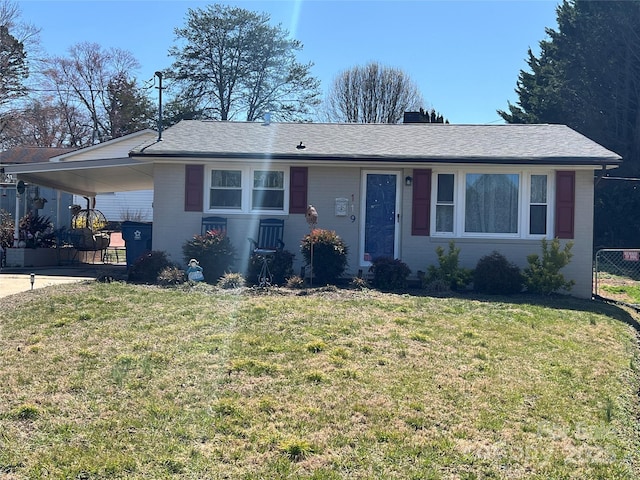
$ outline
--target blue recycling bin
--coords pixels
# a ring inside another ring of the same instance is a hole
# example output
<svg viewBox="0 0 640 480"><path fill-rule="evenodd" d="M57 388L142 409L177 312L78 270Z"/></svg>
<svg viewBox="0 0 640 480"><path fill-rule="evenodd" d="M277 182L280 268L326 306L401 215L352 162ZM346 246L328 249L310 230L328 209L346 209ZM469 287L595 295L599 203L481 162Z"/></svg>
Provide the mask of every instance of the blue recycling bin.
<svg viewBox="0 0 640 480"><path fill-rule="evenodd" d="M148 222L142 222L126 221L122 223L122 237L125 243L127 269L131 268L137 259L145 253L152 251L152 223Z"/></svg>

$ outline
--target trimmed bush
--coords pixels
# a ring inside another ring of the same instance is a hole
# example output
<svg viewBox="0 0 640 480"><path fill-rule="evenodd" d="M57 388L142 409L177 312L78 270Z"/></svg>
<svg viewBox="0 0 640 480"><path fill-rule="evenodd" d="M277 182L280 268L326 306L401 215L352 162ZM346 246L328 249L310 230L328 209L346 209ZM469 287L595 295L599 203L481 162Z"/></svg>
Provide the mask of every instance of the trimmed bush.
<svg viewBox="0 0 640 480"><path fill-rule="evenodd" d="M293 264L294 254L287 250L281 250L277 252L267 260L272 277L271 282L272 285L284 285L289 277L293 276ZM251 254L246 276L247 284L254 285L258 284L258 279L263 263L263 259L261 255Z"/></svg>
<svg viewBox="0 0 640 480"><path fill-rule="evenodd" d="M174 265L168 260L166 252L162 251L151 251L145 253L136 259L130 269L128 275L128 281L134 283L138 283L155 284L161 272Z"/></svg>
<svg viewBox="0 0 640 480"><path fill-rule="evenodd" d="M313 245L313 281L314 285L323 285L335 283L342 275L346 269L348 262L347 258L348 252L348 247L335 231L320 229L314 229L311 233L304 236L301 243L301 251L304 259L307 265L311 265L311 248Z"/></svg>
<svg viewBox="0 0 640 480"><path fill-rule="evenodd" d="M373 261L369 270L374 274L372 282L376 288L387 290L396 290L406 288L408 284L407 279L411 271L405 263L398 259L394 259L390 257L379 257Z"/></svg>
<svg viewBox="0 0 640 480"><path fill-rule="evenodd" d="M192 240L185 243L182 248L185 265L193 258L197 260L202 268L205 282L212 284L216 284L221 277L229 270L235 259L236 252L231 242L224 231L210 230L203 235L195 235Z"/></svg>
<svg viewBox="0 0 640 480"><path fill-rule="evenodd" d="M523 287L523 278L518 266L508 261L503 255L496 251L479 259L473 274L474 288L478 293L493 294L513 294L521 292Z"/></svg>

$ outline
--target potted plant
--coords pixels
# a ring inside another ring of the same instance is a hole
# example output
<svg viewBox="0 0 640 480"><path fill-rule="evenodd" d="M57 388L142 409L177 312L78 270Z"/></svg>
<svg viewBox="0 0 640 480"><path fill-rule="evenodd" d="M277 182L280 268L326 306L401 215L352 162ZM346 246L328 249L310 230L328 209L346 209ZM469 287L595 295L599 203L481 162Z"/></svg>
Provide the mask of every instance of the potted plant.
<svg viewBox="0 0 640 480"><path fill-rule="evenodd" d="M44 208L44 205L47 201L47 199L40 197L35 197L33 200L33 207L36 209L40 209Z"/></svg>

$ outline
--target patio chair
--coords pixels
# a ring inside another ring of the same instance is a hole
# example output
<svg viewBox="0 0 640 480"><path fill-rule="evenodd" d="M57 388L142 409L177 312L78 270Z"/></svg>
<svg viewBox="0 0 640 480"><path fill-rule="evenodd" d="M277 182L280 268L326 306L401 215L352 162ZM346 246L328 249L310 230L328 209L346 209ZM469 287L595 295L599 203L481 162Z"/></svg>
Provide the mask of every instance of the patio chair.
<svg viewBox="0 0 640 480"><path fill-rule="evenodd" d="M205 235L206 232L212 230L218 231L226 233L227 229L227 218L215 216L210 216L202 218L201 231L201 235Z"/></svg>
<svg viewBox="0 0 640 480"><path fill-rule="evenodd" d="M69 238L73 246L77 252L91 252L91 263L95 263L98 254L101 261L104 261L104 256L110 242L110 238L109 234L101 232L94 232L89 228L74 228L69 231ZM84 260L88 260L87 255Z"/></svg>
<svg viewBox="0 0 640 480"><path fill-rule="evenodd" d="M263 287L270 286L272 282L272 276L269 266L269 262L272 261L276 253L284 249L283 235L284 231L284 220L271 218L272 219L261 219L258 228L258 239L256 240L249 238L252 248L252 253L260 258L262 262L261 270L258 276L258 286Z"/></svg>

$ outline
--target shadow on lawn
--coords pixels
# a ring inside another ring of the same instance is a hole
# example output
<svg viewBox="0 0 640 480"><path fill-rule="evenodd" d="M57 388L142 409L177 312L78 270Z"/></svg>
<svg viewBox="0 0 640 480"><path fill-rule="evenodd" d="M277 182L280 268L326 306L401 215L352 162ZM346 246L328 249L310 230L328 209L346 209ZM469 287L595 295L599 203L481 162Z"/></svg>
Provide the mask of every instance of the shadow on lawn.
<svg viewBox="0 0 640 480"><path fill-rule="evenodd" d="M524 293L513 295L497 295L477 294L472 291L464 292L455 292L451 291L432 293L420 288L410 288L400 291L392 291L376 290L382 293L436 298L452 298L491 303L497 302L516 305L527 305L558 309L566 309L584 312L590 312L598 314L603 314L632 326L636 331L640 332L640 311L634 306L601 297L595 297L591 299L583 299L568 295L554 294L548 296L535 294ZM343 288L337 287L338 291Z"/></svg>

